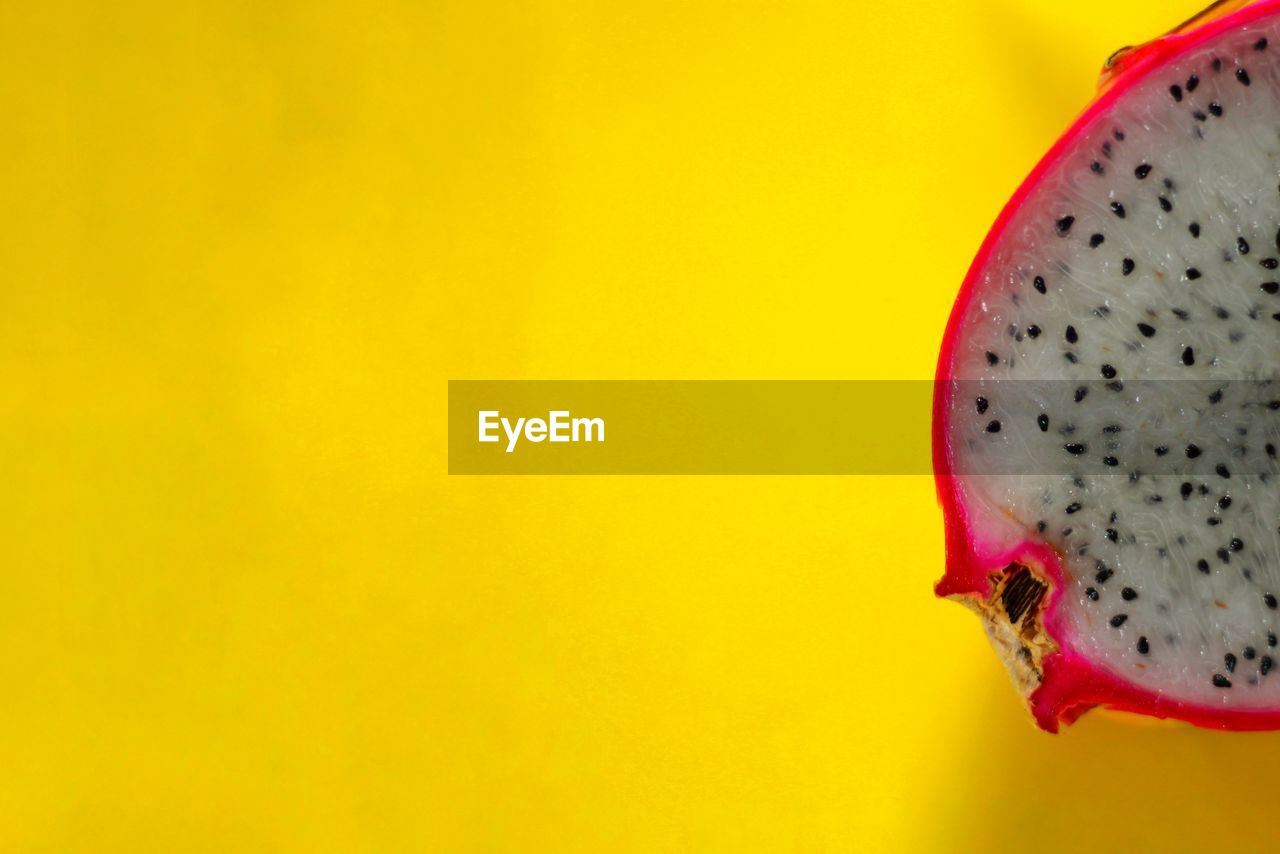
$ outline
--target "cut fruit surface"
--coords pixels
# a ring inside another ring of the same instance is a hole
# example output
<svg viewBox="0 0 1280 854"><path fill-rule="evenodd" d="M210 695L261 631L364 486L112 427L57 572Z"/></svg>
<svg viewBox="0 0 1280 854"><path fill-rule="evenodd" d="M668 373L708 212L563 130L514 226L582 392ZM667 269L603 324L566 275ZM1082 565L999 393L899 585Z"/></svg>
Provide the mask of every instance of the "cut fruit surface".
<svg viewBox="0 0 1280 854"><path fill-rule="evenodd" d="M935 467L947 528L947 571L936 590L976 609L1041 726L1052 731L1096 704L1229 729L1280 728L1280 365L1280 5L1279 1L1257 3L1127 53L1102 94L1037 167L1004 210L970 270L945 335L935 398Z"/></svg>

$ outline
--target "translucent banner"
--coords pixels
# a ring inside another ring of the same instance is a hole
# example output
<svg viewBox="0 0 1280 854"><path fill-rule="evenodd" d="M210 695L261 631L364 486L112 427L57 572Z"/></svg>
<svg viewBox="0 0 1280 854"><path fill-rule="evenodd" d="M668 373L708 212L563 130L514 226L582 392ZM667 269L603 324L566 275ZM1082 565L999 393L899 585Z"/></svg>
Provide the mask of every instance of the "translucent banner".
<svg viewBox="0 0 1280 854"><path fill-rule="evenodd" d="M737 474L929 474L932 383L926 381L450 381L449 386L449 474L647 474L710 475Z"/></svg>
<svg viewBox="0 0 1280 854"><path fill-rule="evenodd" d="M935 390L941 395L952 425L953 473L967 475L1248 477L1280 475L1280 386L1269 380L1166 380L1122 381L1105 378L1093 381L957 380L936 387L932 381L451 381L449 385L449 473L463 475L519 474L780 475L926 475L932 472L931 441Z"/></svg>

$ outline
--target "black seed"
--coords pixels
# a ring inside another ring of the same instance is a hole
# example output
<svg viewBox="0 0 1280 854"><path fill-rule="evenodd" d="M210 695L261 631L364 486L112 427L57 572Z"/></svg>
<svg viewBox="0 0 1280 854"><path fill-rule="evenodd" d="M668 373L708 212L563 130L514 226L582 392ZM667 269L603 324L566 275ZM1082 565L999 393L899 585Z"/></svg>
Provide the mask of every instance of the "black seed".
<svg viewBox="0 0 1280 854"><path fill-rule="evenodd" d="M1227 678L1219 674L1215 674L1212 678L1212 683L1215 687L1222 688L1230 688L1232 684Z"/></svg>
<svg viewBox="0 0 1280 854"><path fill-rule="evenodd" d="M1153 450L1157 456L1162 456L1166 455L1169 451L1168 446L1158 446Z"/></svg>
<svg viewBox="0 0 1280 854"><path fill-rule="evenodd" d="M1046 284L1043 277L1036 275L1033 280L1033 286L1038 292L1042 294L1046 293Z"/></svg>
<svg viewBox="0 0 1280 854"><path fill-rule="evenodd" d="M1121 592L1121 597L1126 601L1131 601L1137 598L1138 595L1136 591L1129 587L1124 587Z"/></svg>
<svg viewBox="0 0 1280 854"><path fill-rule="evenodd" d="M1268 41L1266 37L1261 37L1254 43L1253 48L1254 50L1259 51L1265 50L1268 44Z"/></svg>
<svg viewBox="0 0 1280 854"><path fill-rule="evenodd" d="M1278 604L1276 596L1270 593L1266 593L1263 598L1266 605L1269 609L1274 610L1276 609Z"/></svg>
<svg viewBox="0 0 1280 854"><path fill-rule="evenodd" d="M1088 388L1084 386L1080 386L1075 390L1074 397L1074 401L1077 403L1081 402L1086 396L1088 392Z"/></svg>
<svg viewBox="0 0 1280 854"><path fill-rule="evenodd" d="M1113 132L1113 137L1118 141L1124 141L1126 135L1119 129L1115 129Z"/></svg>
<svg viewBox="0 0 1280 854"><path fill-rule="evenodd" d="M1230 473L1227 467L1223 464L1219 463L1215 468L1215 472L1222 478L1230 478Z"/></svg>
<svg viewBox="0 0 1280 854"><path fill-rule="evenodd" d="M1176 84L1174 84L1169 87L1169 91L1174 100L1178 102L1182 100L1183 95L1181 87Z"/></svg>
<svg viewBox="0 0 1280 854"><path fill-rule="evenodd" d="M1265 450L1268 456L1274 458L1277 456L1277 450L1274 444L1268 442L1265 446Z"/></svg>
<svg viewBox="0 0 1280 854"><path fill-rule="evenodd" d="M1183 364L1187 366L1193 365L1195 361L1193 348L1189 346L1184 349L1181 357Z"/></svg>
<svg viewBox="0 0 1280 854"><path fill-rule="evenodd" d="M1207 121L1208 115L1204 112L1200 110L1195 110L1192 114L1193 118L1199 122L1203 122Z"/></svg>
<svg viewBox="0 0 1280 854"><path fill-rule="evenodd" d="M981 396L978 396L975 401L978 414L982 414L987 411L989 404L986 398Z"/></svg>
<svg viewBox="0 0 1280 854"><path fill-rule="evenodd" d="M1152 170L1152 166L1148 164L1144 163L1135 168L1134 173L1138 179L1146 179Z"/></svg>
<svg viewBox="0 0 1280 854"><path fill-rule="evenodd" d="M1133 272L1135 264L1133 260L1129 258L1124 258L1122 262L1122 275L1127 276Z"/></svg>
<svg viewBox="0 0 1280 854"><path fill-rule="evenodd" d="M1100 584L1105 583L1115 572L1104 565L1095 573L1095 581Z"/></svg>
<svg viewBox="0 0 1280 854"><path fill-rule="evenodd" d="M1222 64L1222 59L1215 57L1212 61L1211 65L1214 71L1217 72L1221 70Z"/></svg>
<svg viewBox="0 0 1280 854"><path fill-rule="evenodd" d="M1041 333L1041 329L1037 325L1033 324L1027 328L1027 334L1033 339L1038 338Z"/></svg>
<svg viewBox="0 0 1280 854"><path fill-rule="evenodd" d="M1121 219L1125 218L1125 208L1120 202L1112 202L1109 207L1115 215Z"/></svg>
<svg viewBox="0 0 1280 854"><path fill-rule="evenodd" d="M1280 265L1280 261L1275 258L1267 258L1260 261L1261 266L1266 269L1271 270L1277 269Z"/></svg>
<svg viewBox="0 0 1280 854"><path fill-rule="evenodd" d="M997 420L992 420L987 425L985 430L989 433L998 433L1001 429L1001 423Z"/></svg>
<svg viewBox="0 0 1280 854"><path fill-rule="evenodd" d="M1149 653L1149 644L1146 636L1141 636L1136 643L1136 648L1139 654L1146 655Z"/></svg>
<svg viewBox="0 0 1280 854"><path fill-rule="evenodd" d="M1167 212L1171 212L1173 208L1172 202L1166 197L1162 195L1158 197L1158 202L1163 211Z"/></svg>
<svg viewBox="0 0 1280 854"><path fill-rule="evenodd" d="M1101 245L1105 240L1104 234L1099 233L1095 233L1090 236L1089 243L1090 248L1096 248Z"/></svg>
<svg viewBox="0 0 1280 854"><path fill-rule="evenodd" d="M1088 446L1078 443L1068 443L1064 445L1064 450L1073 455L1080 455L1086 452Z"/></svg>
<svg viewBox="0 0 1280 854"><path fill-rule="evenodd" d="M1118 541L1118 532L1113 528L1108 528L1105 533L1107 538L1113 543Z"/></svg>
<svg viewBox="0 0 1280 854"><path fill-rule="evenodd" d="M1189 319L1189 314L1186 310L1177 308L1170 309L1174 315L1180 319L1185 320Z"/></svg>
<svg viewBox="0 0 1280 854"><path fill-rule="evenodd" d="M1230 315L1228 311L1224 308L1219 306L1214 309L1215 316L1221 319L1228 319Z"/></svg>
<svg viewBox="0 0 1280 854"><path fill-rule="evenodd" d="M986 355L986 359L989 365L995 366L999 361L999 356L993 352L987 350Z"/></svg>
<svg viewBox="0 0 1280 854"><path fill-rule="evenodd" d="M1104 156L1108 159L1112 159L1112 147L1109 141L1105 141L1101 144L1100 148Z"/></svg>
<svg viewBox="0 0 1280 854"><path fill-rule="evenodd" d="M1191 483L1187 482L1183 482L1180 487L1180 494L1185 499L1189 498L1193 491L1193 487Z"/></svg>
<svg viewBox="0 0 1280 854"><path fill-rule="evenodd" d="M1221 520L1216 517L1210 517L1206 519L1206 523L1210 526L1215 527L1221 524Z"/></svg>
<svg viewBox="0 0 1280 854"><path fill-rule="evenodd" d="M1101 366L1100 372L1103 377L1107 379L1113 379L1116 375L1116 371L1114 367L1108 364L1105 364Z"/></svg>
<svg viewBox="0 0 1280 854"><path fill-rule="evenodd" d="M1273 659L1269 656L1265 655L1260 659L1259 666L1259 671L1261 675L1266 675L1273 668Z"/></svg>
<svg viewBox="0 0 1280 854"><path fill-rule="evenodd" d="M1274 313L1271 315L1274 320L1280 321L1280 312L1276 313Z"/></svg>
<svg viewBox="0 0 1280 854"><path fill-rule="evenodd" d="M1198 223L1194 222L1189 224L1188 229L1190 233L1193 237L1198 238L1200 234L1200 227Z"/></svg>
<svg viewBox="0 0 1280 854"><path fill-rule="evenodd" d="M1078 363L1078 359L1073 352L1065 352L1064 357L1069 363L1074 364ZM1276 318L1280 321L1280 316Z"/></svg>
<svg viewBox="0 0 1280 854"><path fill-rule="evenodd" d="M1201 455L1202 451L1196 444L1192 443L1186 446L1185 452L1186 458L1193 459Z"/></svg>
<svg viewBox="0 0 1280 854"><path fill-rule="evenodd" d="M1109 622L1113 628L1120 628L1127 620L1129 615L1121 613L1113 616Z"/></svg>
<svg viewBox="0 0 1280 854"><path fill-rule="evenodd" d="M1268 408L1274 411L1280 410L1280 400L1272 400L1267 404Z"/></svg>
<svg viewBox="0 0 1280 854"><path fill-rule="evenodd" d="M1196 564L1199 571L1205 574L1210 574L1210 566L1206 559L1199 559Z"/></svg>
<svg viewBox="0 0 1280 854"><path fill-rule="evenodd" d="M1229 544L1231 551L1236 552L1243 550L1244 546L1242 539L1238 538L1233 538Z"/></svg>
<svg viewBox="0 0 1280 854"><path fill-rule="evenodd" d="M1273 282L1266 282L1260 285L1260 288L1265 292L1271 295L1274 295L1280 292L1280 283L1272 281Z"/></svg>
<svg viewBox="0 0 1280 854"><path fill-rule="evenodd" d="M1186 86L1186 92L1193 92L1198 85L1199 81L1198 75L1192 74L1187 81Z"/></svg>
<svg viewBox="0 0 1280 854"><path fill-rule="evenodd" d="M1071 325L1067 325L1065 332L1065 338L1068 343L1077 343L1078 339L1078 335L1076 329Z"/></svg>
<svg viewBox="0 0 1280 854"><path fill-rule="evenodd" d="M1185 272L1186 277L1190 280L1194 280L1199 279L1202 275L1198 269L1191 267L1193 268L1188 268Z"/></svg>
<svg viewBox="0 0 1280 854"><path fill-rule="evenodd" d="M1280 641L1274 632L1269 632L1267 636L1267 643L1269 647L1273 648L1277 646Z"/></svg>
<svg viewBox="0 0 1280 854"><path fill-rule="evenodd" d="M1237 661L1236 656L1232 653L1227 653L1224 657L1224 664L1228 673L1234 673Z"/></svg>
<svg viewBox="0 0 1280 854"><path fill-rule="evenodd" d="M1224 111L1222 107L1218 102L1214 101L1209 104L1208 109L1210 114L1216 117L1221 117Z"/></svg>
<svg viewBox="0 0 1280 854"><path fill-rule="evenodd" d="M1088 587L1085 592L1086 596L1093 601L1099 601L1099 594L1097 590L1092 587Z"/></svg>
<svg viewBox="0 0 1280 854"><path fill-rule="evenodd" d="M1075 220L1074 216L1068 215L1057 220L1055 226L1059 235L1065 236L1070 230Z"/></svg>
<svg viewBox="0 0 1280 854"><path fill-rule="evenodd" d="M1220 548L1216 550L1216 556L1224 563L1230 563L1230 555L1228 551L1224 548Z"/></svg>
<svg viewBox="0 0 1280 854"><path fill-rule="evenodd" d="M1242 237L1237 238L1237 248L1240 255L1248 255L1250 248L1248 242Z"/></svg>
<svg viewBox="0 0 1280 854"><path fill-rule="evenodd" d="M1222 389L1217 389L1209 395L1208 399L1211 404L1217 404L1222 400L1223 394Z"/></svg>
<svg viewBox="0 0 1280 854"><path fill-rule="evenodd" d="M1104 174L1104 168L1102 164L1097 161L1093 161L1090 165L1090 169L1096 174L1100 175Z"/></svg>
<svg viewBox="0 0 1280 854"><path fill-rule="evenodd" d="M1156 333L1156 329L1149 324L1141 322L1137 324L1137 328L1143 336L1148 338L1153 337Z"/></svg>
<svg viewBox="0 0 1280 854"><path fill-rule="evenodd" d="M1117 458L1113 456L1104 456L1103 459L1104 464L1110 467L1115 467L1119 465L1119 462Z"/></svg>
<svg viewBox="0 0 1280 854"><path fill-rule="evenodd" d="M1073 502L1066 506L1065 511L1068 515L1074 514L1075 513L1082 509L1082 505L1078 502Z"/></svg>
<svg viewBox="0 0 1280 854"><path fill-rule="evenodd" d="M1038 415L1036 420L1039 427L1042 432L1047 432L1049 425L1049 418L1046 414L1042 414Z"/></svg>
<svg viewBox="0 0 1280 854"><path fill-rule="evenodd" d="M1250 85L1250 78L1246 70L1242 67L1236 69L1235 75L1237 80L1242 84L1246 86Z"/></svg>
<svg viewBox="0 0 1280 854"><path fill-rule="evenodd" d="M1256 656L1256 649L1251 646L1246 646L1242 651L1242 655L1245 660L1253 660Z"/></svg>

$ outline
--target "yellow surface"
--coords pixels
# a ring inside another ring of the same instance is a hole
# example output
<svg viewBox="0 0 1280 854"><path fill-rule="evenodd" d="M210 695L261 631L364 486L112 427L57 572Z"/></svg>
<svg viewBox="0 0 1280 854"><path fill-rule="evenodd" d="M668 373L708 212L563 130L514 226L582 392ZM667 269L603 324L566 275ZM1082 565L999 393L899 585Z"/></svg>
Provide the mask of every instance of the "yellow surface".
<svg viewBox="0 0 1280 854"><path fill-rule="evenodd" d="M1092 715L1057 739L1034 731L973 618L929 593L942 565L940 517L928 478L448 478L444 473L447 378L928 378L955 288L1003 199L1089 96L1101 59L1196 12L1197 2L651 3L427 3L9 3L0 17L0 217L3 512L0 516L0 849L7 851L1069 851L1099 841L1109 850L1247 850L1271 839L1280 735L1238 736Z"/></svg>

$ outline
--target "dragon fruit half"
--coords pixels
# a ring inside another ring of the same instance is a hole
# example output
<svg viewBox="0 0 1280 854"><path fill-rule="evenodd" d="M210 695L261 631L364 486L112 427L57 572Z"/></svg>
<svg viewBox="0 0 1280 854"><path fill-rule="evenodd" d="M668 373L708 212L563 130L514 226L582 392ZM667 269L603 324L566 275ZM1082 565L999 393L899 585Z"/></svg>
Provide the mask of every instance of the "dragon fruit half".
<svg viewBox="0 0 1280 854"><path fill-rule="evenodd" d="M947 570L936 590L976 609L1041 727L1052 731L1098 705L1225 729L1280 728L1280 130L1280 0L1251 4L1222 4L1157 41L1120 54L1108 65L1100 95L1036 167L1001 214L974 262L955 306L942 347L935 398L935 467L947 531Z"/></svg>

